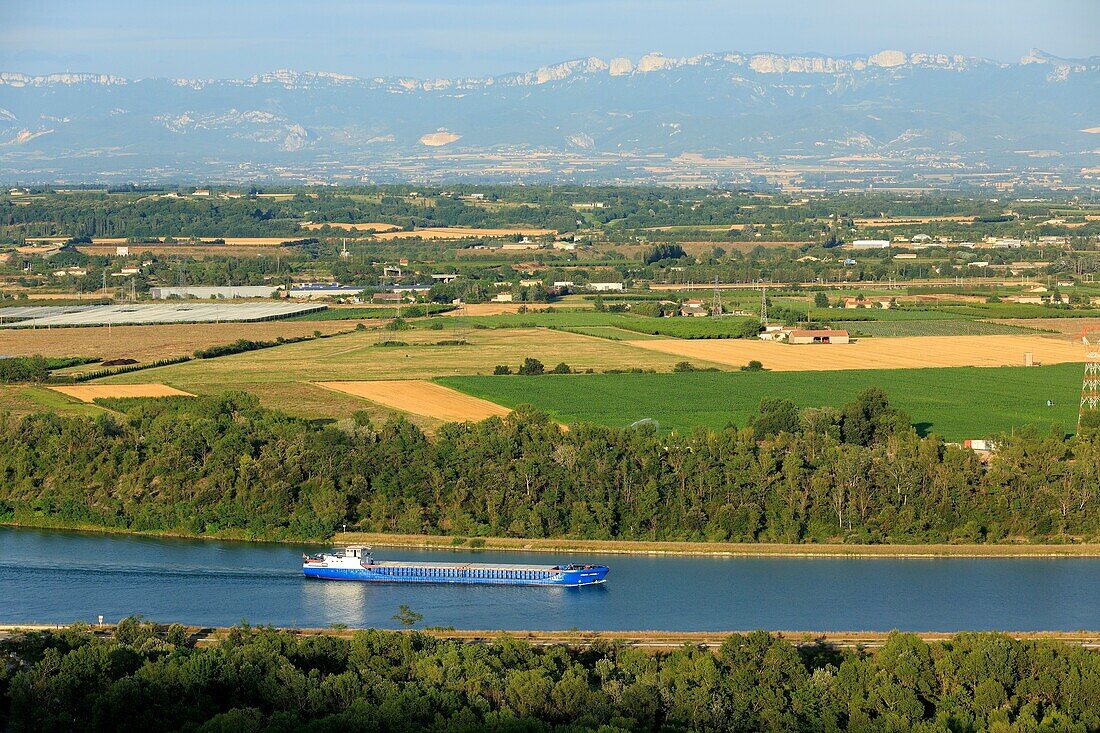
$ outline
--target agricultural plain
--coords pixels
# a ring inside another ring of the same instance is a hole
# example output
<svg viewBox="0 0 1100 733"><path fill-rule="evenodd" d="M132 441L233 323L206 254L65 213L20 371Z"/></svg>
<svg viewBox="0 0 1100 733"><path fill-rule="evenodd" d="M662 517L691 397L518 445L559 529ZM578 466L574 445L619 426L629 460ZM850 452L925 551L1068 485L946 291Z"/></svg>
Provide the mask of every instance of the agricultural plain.
<svg viewBox="0 0 1100 733"><path fill-rule="evenodd" d="M554 234L556 230L524 227L510 228L478 228L456 227L430 227L408 231L395 231L379 233L373 236L377 239L385 240L415 238L428 239L458 239L482 237L487 238L498 238L516 235L527 236L542 236Z"/></svg>
<svg viewBox="0 0 1100 733"><path fill-rule="evenodd" d="M474 329L457 322L446 330L362 331L212 359L198 360L105 378L95 384L164 383L195 394L214 394L229 390L244 390L258 395L263 404L305 417L323 419L346 417L369 404L360 398L318 387L316 383L344 381L427 379L450 375L490 374L498 363L516 369L526 356L541 360L549 368L564 360L574 369L622 369L643 368L669 372L679 359L673 356L635 349L616 341L560 331L541 329Z"/></svg>
<svg viewBox="0 0 1100 733"><path fill-rule="evenodd" d="M507 415L510 410L490 401L480 399L435 383L421 380L376 380L370 381L320 382L317 386L362 398L402 412L415 414L448 422L480 421L489 417Z"/></svg>
<svg viewBox="0 0 1100 733"><path fill-rule="evenodd" d="M441 384L508 407L529 403L564 423L589 422L622 427L644 419L655 420L663 430L689 431L698 426L719 430L729 424L744 426L764 396L789 398L801 407L841 406L869 386L885 389L892 403L907 412L920 433L933 432L952 440L984 437L1027 425L1071 431L1076 423L1081 376L1080 364L1037 367L911 369L816 372L704 372L665 374L643 374L450 377L438 380Z"/></svg>
<svg viewBox="0 0 1100 733"><path fill-rule="evenodd" d="M1042 364L1054 364L1083 361L1084 353L1080 345L1066 338L1050 336L992 335L977 337L951 336L934 336L881 339L863 339L849 344L795 345L750 339L736 340L641 340L629 342L632 347L678 356L691 360L699 359L731 366L745 365L751 360L761 361L766 368L777 371L823 371L861 369L895 369L964 366L988 367L1025 365L1025 354L1031 353L1035 361Z"/></svg>
<svg viewBox="0 0 1100 733"><path fill-rule="evenodd" d="M146 383L148 384L112 384L108 385L92 384L57 386L50 388L55 391L85 402L92 402L97 399L104 398L149 398L183 396L195 396L187 392L161 384Z"/></svg>
<svg viewBox="0 0 1100 733"><path fill-rule="evenodd" d="M354 324L336 321L303 322L299 321L275 321L256 323L210 323L199 326L191 324L33 329L0 329L0 354L17 356L40 354L46 356L94 356L106 359L128 358L145 362L191 354L194 350L233 342L239 339L274 340L280 336L285 338L310 335L317 331L330 333L351 328ZM92 365L76 369L82 371L97 368Z"/></svg>

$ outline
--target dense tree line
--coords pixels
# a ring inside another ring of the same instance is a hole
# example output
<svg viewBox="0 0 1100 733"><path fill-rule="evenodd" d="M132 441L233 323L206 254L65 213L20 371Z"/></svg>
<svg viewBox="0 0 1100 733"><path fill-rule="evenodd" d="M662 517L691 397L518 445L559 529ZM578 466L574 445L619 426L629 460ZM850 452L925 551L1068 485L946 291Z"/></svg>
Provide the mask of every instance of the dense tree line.
<svg viewBox="0 0 1100 733"><path fill-rule="evenodd" d="M121 415L84 418L42 414L0 420L0 515L23 522L81 522L109 527L278 538L325 538L339 526L389 532L649 540L916 542L1098 539L1100 528L1100 437L1069 438L1025 432L999 438L997 454L987 470L972 451L946 445L936 435L921 439L878 390L871 390L841 410L827 408L798 411L783 401L768 401L747 428L665 435L649 427L623 429L579 424L564 432L545 415L522 410L506 418L442 426L432 440L403 419L373 427L363 413L346 428L317 425L260 408L254 396L237 393L216 397L113 401Z"/></svg>
<svg viewBox="0 0 1100 733"><path fill-rule="evenodd" d="M183 731L248 733L262 731L358 732L421 731L709 731L754 732L831 731L1017 732L1100 731L1100 654L1050 641L1018 641L997 634L965 634L929 644L912 635L894 633L874 654L815 646L799 648L763 632L729 636L716 651L691 647L654 655L605 640L586 647L535 647L505 636L488 645L438 640L427 634L365 631L350 636L300 636L271 629L236 628L216 647L195 648L180 627L158 628L129 618L107 639L81 629L22 634L0 644L0 722L16 732Z"/></svg>

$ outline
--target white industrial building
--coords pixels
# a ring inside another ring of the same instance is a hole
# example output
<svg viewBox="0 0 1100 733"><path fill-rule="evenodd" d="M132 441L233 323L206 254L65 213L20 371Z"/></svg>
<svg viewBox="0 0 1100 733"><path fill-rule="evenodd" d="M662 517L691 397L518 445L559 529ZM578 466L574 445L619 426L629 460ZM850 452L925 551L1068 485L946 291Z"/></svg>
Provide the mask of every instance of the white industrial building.
<svg viewBox="0 0 1100 733"><path fill-rule="evenodd" d="M171 287L155 287L150 289L150 294L153 299L233 299L256 298L270 298L275 297L282 286L266 286L193 286Z"/></svg>

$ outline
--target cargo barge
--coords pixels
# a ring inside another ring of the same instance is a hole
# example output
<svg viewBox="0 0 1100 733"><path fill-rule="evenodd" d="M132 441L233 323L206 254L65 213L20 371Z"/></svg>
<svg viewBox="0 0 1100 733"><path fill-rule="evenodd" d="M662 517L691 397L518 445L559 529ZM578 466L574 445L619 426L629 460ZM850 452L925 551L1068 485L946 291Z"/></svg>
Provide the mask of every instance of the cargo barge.
<svg viewBox="0 0 1100 733"><path fill-rule="evenodd" d="M604 583L609 569L606 565L583 564L531 565L496 563L467 563L380 561L375 560L370 547L350 546L343 549L311 555L303 555L303 572L307 577L331 580L402 583L434 583L577 587Z"/></svg>

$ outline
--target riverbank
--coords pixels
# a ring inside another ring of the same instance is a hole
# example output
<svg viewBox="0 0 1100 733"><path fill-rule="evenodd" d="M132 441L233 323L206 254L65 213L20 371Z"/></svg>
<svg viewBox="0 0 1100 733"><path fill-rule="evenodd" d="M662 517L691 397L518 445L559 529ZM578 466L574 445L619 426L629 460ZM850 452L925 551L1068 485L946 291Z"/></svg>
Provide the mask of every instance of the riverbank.
<svg viewBox="0 0 1100 733"><path fill-rule="evenodd" d="M273 538L258 537L241 532L229 532L214 534L196 534L173 530L135 530L47 520L29 521L18 519L0 522L0 527L68 531L98 534L246 543L330 546L361 545L443 550L484 550L562 553L737 557L831 557L932 558L939 557L1010 558L1033 557L1100 557L1100 543L1066 544L901 544L857 545L834 543L804 544L602 540L555 538L464 537L358 532L338 532L329 540Z"/></svg>
<svg viewBox="0 0 1100 733"><path fill-rule="evenodd" d="M558 553L569 552L587 552L599 554L619 554L748 557L778 556L799 557L872 557L895 558L965 557L987 558L996 557L1100 557L1100 544L1028 544L996 545L963 544L893 545L724 543L710 542L598 540L568 539L544 539L489 537L466 538L446 536L349 532L335 534L333 545L358 544L387 547L408 547L426 549L492 550Z"/></svg>
<svg viewBox="0 0 1100 733"><path fill-rule="evenodd" d="M0 522L0 527L50 531L66 531L95 534L159 538L268 544L321 545L329 544L328 540L258 537L242 531L230 531L214 534L191 533L178 530L137 530L125 528L106 527L84 523L78 523L54 520L49 518L36 518L32 520L19 518Z"/></svg>
<svg viewBox="0 0 1100 733"><path fill-rule="evenodd" d="M534 646L588 646L601 642L611 642L655 652L682 648L685 644L717 650L730 635L751 633L755 630L734 630L714 632L644 631L615 631L463 630L427 628L402 630L383 629L387 633L419 633L441 640L477 644L489 644L504 638L521 640ZM893 632L843 631L827 632L788 631L766 631L773 637L785 640L795 646L824 646L834 648L855 648L874 649L883 645ZM977 632L984 634L997 634L1021 641L1043 640L1091 648L1100 648L1100 631L1059 632L1042 631L1038 632ZM30 624L24 625L0 624L0 638L27 632L59 631L72 628L83 629L104 637L111 637L116 629L113 625L85 625L81 626ZM233 627L183 626L188 642L198 647L215 646L227 638ZM329 636L347 639L366 629L340 628L283 628L279 630L299 636ZM926 631L922 632L906 632L928 643L948 641L956 637L958 633Z"/></svg>

